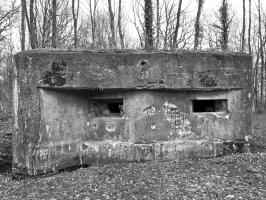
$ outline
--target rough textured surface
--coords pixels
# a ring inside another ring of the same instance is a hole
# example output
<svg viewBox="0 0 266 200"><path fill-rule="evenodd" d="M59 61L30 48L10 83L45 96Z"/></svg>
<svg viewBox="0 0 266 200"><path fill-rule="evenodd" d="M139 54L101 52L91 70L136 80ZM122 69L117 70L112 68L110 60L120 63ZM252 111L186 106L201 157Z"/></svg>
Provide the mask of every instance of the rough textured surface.
<svg viewBox="0 0 266 200"><path fill-rule="evenodd" d="M3 113L0 117L0 167L7 165L11 165L12 161L12 127L13 123L12 122L12 118L9 116L3 115Z"/></svg>
<svg viewBox="0 0 266 200"><path fill-rule="evenodd" d="M203 52L196 53L190 52L171 53L167 52L102 52L77 51L73 52L61 51L32 51L17 54L13 94L13 100L16 132L13 138L13 171L17 173L37 174L79 164L103 161L110 162L122 160L130 161L147 160L166 155L165 151L178 158L182 152L207 151L213 156L219 152L213 142L217 141L220 145L223 141L244 141L245 136L251 134L251 104L252 100L251 57L245 54L226 54ZM192 100L226 99L227 109L220 112L193 112ZM109 103L119 99L119 105L115 105L119 111L110 112Z"/></svg>

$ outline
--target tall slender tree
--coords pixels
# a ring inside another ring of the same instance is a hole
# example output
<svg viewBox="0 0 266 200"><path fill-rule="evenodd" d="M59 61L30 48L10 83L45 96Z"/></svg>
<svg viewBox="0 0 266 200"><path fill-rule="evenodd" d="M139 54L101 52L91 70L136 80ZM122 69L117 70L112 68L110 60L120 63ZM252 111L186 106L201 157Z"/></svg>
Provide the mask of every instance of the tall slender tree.
<svg viewBox="0 0 266 200"><path fill-rule="evenodd" d="M261 72L260 76L261 74L260 93L260 101L261 105L263 102L264 90L263 92L264 88L264 55L263 44L263 40L261 24L261 2L262 1L258 0L258 15L259 19L258 17L259 23L258 21L259 25L258 30L260 45L260 52L261 68Z"/></svg>
<svg viewBox="0 0 266 200"><path fill-rule="evenodd" d="M246 16L245 11L245 0L243 0L243 21L242 26L243 24L242 30L242 32L241 37L242 35L241 44L241 51L244 52L245 50L245 34L246 28L245 29L246 25L245 14Z"/></svg>
<svg viewBox="0 0 266 200"><path fill-rule="evenodd" d="M96 13L98 2L98 0L94 0L92 5L92 0L89 0L90 17L91 25L92 42L92 47L96 46L95 45L95 40L96 24L97 26L96 19Z"/></svg>
<svg viewBox="0 0 266 200"><path fill-rule="evenodd" d="M57 19L56 14L57 16L56 12L57 14L57 2L56 0L52 0L52 47L55 48L57 47L56 39L57 37L56 38L57 30Z"/></svg>
<svg viewBox="0 0 266 200"><path fill-rule="evenodd" d="M160 1L158 0L156 0L156 48L158 51L160 39L160 8L159 10L160 6Z"/></svg>
<svg viewBox="0 0 266 200"><path fill-rule="evenodd" d="M20 3L22 4L21 9L21 51L24 51L25 49L25 12L23 4L25 2L23 1Z"/></svg>
<svg viewBox="0 0 266 200"><path fill-rule="evenodd" d="M115 31L114 16L114 14L112 8L111 0L108 0L108 4L109 16L109 20L111 32L111 37L110 46L111 48L115 48L116 46Z"/></svg>
<svg viewBox="0 0 266 200"><path fill-rule="evenodd" d="M124 48L124 34L122 30L122 26L121 21L122 20L121 17L122 19L121 10L122 10L121 5L121 1L123 0L119 0L118 13L118 28L120 40L120 45L123 50Z"/></svg>
<svg viewBox="0 0 266 200"><path fill-rule="evenodd" d="M222 4L220 8L218 14L219 12L218 18L219 24L213 24L214 27L218 29L220 33L220 37L219 41L221 48L221 50L225 51L228 50L229 34L230 28L232 21L233 17L230 16L228 3L227 0L222 0Z"/></svg>
<svg viewBox="0 0 266 200"><path fill-rule="evenodd" d="M252 52L251 47L251 0L249 0L249 20L248 35L248 44L249 54L251 54L251 50Z"/></svg>
<svg viewBox="0 0 266 200"><path fill-rule="evenodd" d="M145 49L152 49L153 47L153 11L152 0L145 0L144 10L145 28Z"/></svg>
<svg viewBox="0 0 266 200"><path fill-rule="evenodd" d="M29 28L30 36L30 40L31 48L33 49L37 48L37 37L36 22L34 10L35 4L36 2L34 0L30 0L29 14L30 16L29 20L30 24L29 23L30 30Z"/></svg>
<svg viewBox="0 0 266 200"><path fill-rule="evenodd" d="M75 0L72 0L72 10L73 22L74 36L73 40L74 38L74 42L73 44L74 48L77 48L78 41L77 30L77 25L79 10L79 5L80 1L78 0L77 1L77 9L74 7L76 7L75 2Z"/></svg>
<svg viewBox="0 0 266 200"><path fill-rule="evenodd" d="M194 50L197 50L199 45L199 39L201 30L200 25L200 18L203 4L203 0L198 0L198 7L196 19L195 24L195 30L194 45Z"/></svg>
<svg viewBox="0 0 266 200"><path fill-rule="evenodd" d="M177 13L176 20L176 24L174 32L173 40L172 45L172 49L176 48L177 46L176 42L177 43L178 30L180 27L180 18L181 14L182 0L179 0L178 10Z"/></svg>

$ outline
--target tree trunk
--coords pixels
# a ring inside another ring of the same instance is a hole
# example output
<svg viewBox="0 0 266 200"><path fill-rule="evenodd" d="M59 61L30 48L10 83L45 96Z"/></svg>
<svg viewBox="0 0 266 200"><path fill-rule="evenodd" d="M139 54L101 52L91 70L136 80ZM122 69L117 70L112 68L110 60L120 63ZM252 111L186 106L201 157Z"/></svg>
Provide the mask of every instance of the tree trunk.
<svg viewBox="0 0 266 200"><path fill-rule="evenodd" d="M160 15L159 10L160 4L159 0L156 0L156 5L157 3L156 7L157 11L156 10L157 19L156 23L157 21L156 30L156 48L158 51L159 47L159 40L160 36L159 34L160 26Z"/></svg>
<svg viewBox="0 0 266 200"><path fill-rule="evenodd" d="M152 0L145 0L144 12L145 28L145 49L152 49L153 47L153 13L152 4Z"/></svg>
<svg viewBox="0 0 266 200"><path fill-rule="evenodd" d="M30 22L29 26L30 40L31 47L32 49L36 49L37 47L37 40L36 29L34 11L34 0L30 0L30 10L29 8L30 15L29 24Z"/></svg>
<svg viewBox="0 0 266 200"><path fill-rule="evenodd" d="M48 5L46 4L48 4L46 0L44 3L44 7L43 22L42 27L41 42L41 47L44 48L46 47L46 32L48 28L49 30L49 27L47 27L48 9Z"/></svg>
<svg viewBox="0 0 266 200"><path fill-rule="evenodd" d="M72 0L72 10L73 22L74 36L73 40L74 38L74 45L73 43L74 48L77 48L78 39L77 34L77 22L78 18L79 4L79 0L78 1L78 6L76 12L75 11L75 0Z"/></svg>
<svg viewBox="0 0 266 200"><path fill-rule="evenodd" d="M263 98L264 94L263 88L264 90L264 57L263 46L263 42L261 28L261 4L260 0L258 0L258 7L259 23L259 28L258 32L259 34L260 48L261 64L261 83L260 92L261 90L260 95L260 103L262 106L263 102Z"/></svg>
<svg viewBox="0 0 266 200"><path fill-rule="evenodd" d="M25 1L21 1L22 4L21 9L21 51L24 51L25 49L25 5L23 5Z"/></svg>
<svg viewBox="0 0 266 200"><path fill-rule="evenodd" d="M119 0L118 16L118 26L120 41L120 45L123 50L124 48L124 35L122 31L121 18L121 0Z"/></svg>
<svg viewBox="0 0 266 200"><path fill-rule="evenodd" d="M201 12L203 4L203 0L198 0L198 8L195 24L195 31L194 46L194 50L197 50L199 45L200 28L200 20Z"/></svg>
<svg viewBox="0 0 266 200"><path fill-rule="evenodd" d="M30 33L30 23L27 10L27 5L26 0L21 0L22 4L22 8L23 8L26 20L28 29Z"/></svg>
<svg viewBox="0 0 266 200"><path fill-rule="evenodd" d="M245 19L245 0L243 0L243 21L242 36L242 40L241 51L244 52L245 50L245 22L246 24Z"/></svg>
<svg viewBox="0 0 266 200"><path fill-rule="evenodd" d="M178 32L178 30L180 26L180 18L181 14L182 0L179 0L179 4L178 9L176 20L176 24L174 32L173 42L172 45L172 49L176 48L177 46L176 47Z"/></svg>
<svg viewBox="0 0 266 200"><path fill-rule="evenodd" d="M251 47L251 0L249 0L249 21L248 36L248 42L249 54L251 54L251 50L252 52Z"/></svg>
<svg viewBox="0 0 266 200"><path fill-rule="evenodd" d="M111 0L108 0L108 5L109 15L110 25L111 33L111 37L110 48L114 48L116 47L115 34L115 30L114 19L114 15L112 9Z"/></svg>
<svg viewBox="0 0 266 200"><path fill-rule="evenodd" d="M258 49L256 53L257 54L256 59L254 71L254 88L255 104L255 111L258 107L258 88L259 90L258 85L258 72L259 58L260 60L259 55L260 55L259 52L260 51L259 46L259 39L258 41Z"/></svg>
<svg viewBox="0 0 266 200"><path fill-rule="evenodd" d="M56 32L57 34L56 26L56 22L57 24L56 20L56 16L57 4L56 0L53 0L52 3L52 48L56 48L57 47L56 40Z"/></svg>
<svg viewBox="0 0 266 200"><path fill-rule="evenodd" d="M95 38L96 22L96 16L95 18L96 11L98 0L94 0L93 10L92 8L92 4L91 1L93 0L89 0L90 16L91 21L91 25L92 41L92 47L96 46L95 45Z"/></svg>

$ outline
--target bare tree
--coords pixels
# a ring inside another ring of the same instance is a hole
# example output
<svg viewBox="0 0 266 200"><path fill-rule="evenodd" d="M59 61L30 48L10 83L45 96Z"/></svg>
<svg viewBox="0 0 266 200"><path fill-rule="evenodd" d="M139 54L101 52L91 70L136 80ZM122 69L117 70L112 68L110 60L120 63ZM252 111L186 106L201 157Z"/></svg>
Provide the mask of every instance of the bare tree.
<svg viewBox="0 0 266 200"><path fill-rule="evenodd" d="M158 0L156 0L156 48L158 51L160 39L160 8L159 10L160 6L160 1Z"/></svg>
<svg viewBox="0 0 266 200"><path fill-rule="evenodd" d="M122 30L121 17L121 0L119 0L118 15L118 26L120 41L120 45L123 50L124 48L124 34Z"/></svg>
<svg viewBox="0 0 266 200"><path fill-rule="evenodd" d="M37 48L37 37L36 22L34 10L35 4L34 0L30 0L29 11L30 16L29 21L30 25L29 23L30 40L31 48L33 49Z"/></svg>
<svg viewBox="0 0 266 200"><path fill-rule="evenodd" d="M71 7L68 1L62 0L56 0L56 22L57 23L53 24L53 6L51 0L38 0L37 3L36 19L37 23L37 34L38 42L37 46L43 48L48 48L53 47L53 25L56 25L56 47L64 48L68 48L73 45L73 21Z"/></svg>
<svg viewBox="0 0 266 200"><path fill-rule="evenodd" d="M222 4L219 10L219 15L217 16L219 21L219 24L213 24L214 27L218 29L220 33L220 37L219 42L220 42L221 50L225 51L228 49L229 35L230 26L232 22L233 17L230 16L229 11L229 7L227 1L228 0L222 0Z"/></svg>
<svg viewBox="0 0 266 200"><path fill-rule="evenodd" d="M258 30L259 38L260 48L259 46L260 50L259 49L260 53L261 67L261 80L260 87L261 85L260 92L260 101L261 105L263 103L264 87L264 55L263 44L263 40L261 24L262 20L261 15L261 2L262 1L258 0L258 21L259 25Z"/></svg>
<svg viewBox="0 0 266 200"><path fill-rule="evenodd" d="M56 17L57 13L56 15L57 9L57 2L56 0L52 0L52 47L55 48L57 47L56 40L57 31L56 29L57 27L56 25L57 21L56 23L57 15Z"/></svg>
<svg viewBox="0 0 266 200"><path fill-rule="evenodd" d="M198 0L198 7L196 19L195 24L195 30L194 45L194 50L197 50L199 45L199 42L200 32L203 32L201 31L200 22L200 18L203 4L203 0Z"/></svg>
<svg viewBox="0 0 266 200"><path fill-rule="evenodd" d="M109 20L111 32L111 39L110 46L111 48L115 48L116 46L115 32L114 17L113 11L112 8L111 0L108 0L108 4L109 16Z"/></svg>
<svg viewBox="0 0 266 200"><path fill-rule="evenodd" d="M245 50L245 23L246 25L245 16L245 0L243 0L243 22L242 26L243 24L242 33L242 43L241 41L242 45L241 50L243 53Z"/></svg>
<svg viewBox="0 0 266 200"><path fill-rule="evenodd" d="M178 10L177 13L176 20L176 24L174 32L172 47L172 49L176 48L177 37L178 35L178 30L180 26L180 18L181 14L182 0L179 0Z"/></svg>
<svg viewBox="0 0 266 200"><path fill-rule="evenodd" d="M96 23L96 12L97 8L98 0L94 0L93 5L92 4L92 0L89 0L90 17L91 22L91 26L92 42L92 47L96 46L95 45L95 39Z"/></svg>
<svg viewBox="0 0 266 200"><path fill-rule="evenodd" d="M170 37L172 32L173 22L175 21L174 10L175 6L175 2L173 0L171 3L168 1L164 0L163 4L164 10L164 17L163 15L164 21L164 28L161 28L160 26L160 30L162 37L163 41L163 45L164 49L168 49L169 48L172 42L172 38ZM162 30L163 29L165 30Z"/></svg>
<svg viewBox="0 0 266 200"><path fill-rule="evenodd" d="M251 54L251 50L252 52L251 47L251 0L249 0L249 21L248 36L248 44L249 54Z"/></svg>
<svg viewBox="0 0 266 200"><path fill-rule="evenodd" d="M19 7L15 6L15 2L12 2L10 7L7 9L0 8L0 42L3 42L6 38L6 34L13 28L16 21L17 20L16 15L19 11Z"/></svg>
<svg viewBox="0 0 266 200"><path fill-rule="evenodd" d="M145 28L145 49L152 49L153 47L153 11L152 0L145 0L144 10Z"/></svg>
<svg viewBox="0 0 266 200"><path fill-rule="evenodd" d="M137 32L139 39L140 43L140 47L142 48L144 47L145 39L145 27L144 12L144 8L143 1L141 0L135 0L133 6L133 20L132 22Z"/></svg>
<svg viewBox="0 0 266 200"><path fill-rule="evenodd" d="M24 11L23 6L21 6L21 51L24 51L25 49L25 9ZM23 0L21 3L23 4Z"/></svg>
<svg viewBox="0 0 266 200"><path fill-rule="evenodd" d="M75 9L76 5L75 7L75 0L72 0L72 11L73 21L74 37L74 44L73 42L74 48L77 48L78 41L77 30L77 24L79 12L79 5L80 1L78 0L77 1L77 9Z"/></svg>
<svg viewBox="0 0 266 200"><path fill-rule="evenodd" d="M33 49L37 48L38 43L37 38L37 31L36 18L34 10L36 10L33 8L37 8L34 6L36 6L34 0L30 0L29 9L29 16L28 13L27 8L27 4L26 0L21 0L22 4L22 8L24 11L25 16L29 33L29 39L31 48Z"/></svg>

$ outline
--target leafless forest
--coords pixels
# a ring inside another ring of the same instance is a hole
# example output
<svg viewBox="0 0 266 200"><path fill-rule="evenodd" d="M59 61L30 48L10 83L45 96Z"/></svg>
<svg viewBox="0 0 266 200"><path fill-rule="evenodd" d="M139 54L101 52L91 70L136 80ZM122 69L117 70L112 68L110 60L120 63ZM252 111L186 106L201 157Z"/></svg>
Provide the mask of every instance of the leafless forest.
<svg viewBox="0 0 266 200"><path fill-rule="evenodd" d="M265 85L266 71L266 9L262 5L262 0L236 0L240 3L237 12L233 9L231 4L233 0L220 0L216 10L205 9L212 0L197 0L193 10L186 0L133 0L129 1L123 0L67 0L16 0L10 1L0 0L0 84L1 110L9 113L11 95L12 79L13 54L20 51L40 48L75 49L135 49L158 50L176 50L235 52L241 52L253 54L254 110L264 110L266 89ZM136 38L132 37L131 32L136 32ZM129 23L133 28L129 29ZM130 9L125 10L126 6Z"/></svg>

